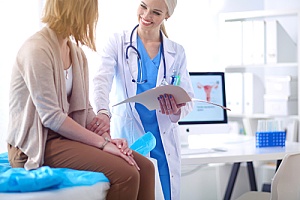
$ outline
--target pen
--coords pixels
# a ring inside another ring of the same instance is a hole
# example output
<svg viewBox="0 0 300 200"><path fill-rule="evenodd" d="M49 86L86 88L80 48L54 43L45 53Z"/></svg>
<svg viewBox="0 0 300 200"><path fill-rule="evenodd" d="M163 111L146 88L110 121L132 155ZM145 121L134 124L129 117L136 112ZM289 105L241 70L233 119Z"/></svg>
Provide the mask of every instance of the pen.
<svg viewBox="0 0 300 200"><path fill-rule="evenodd" d="M175 80L176 71L173 67L173 69L171 77L171 85L173 85Z"/></svg>
<svg viewBox="0 0 300 200"><path fill-rule="evenodd" d="M178 75L176 75L175 78L173 85L179 86L180 84L180 76Z"/></svg>
<svg viewBox="0 0 300 200"><path fill-rule="evenodd" d="M180 78L179 73L178 75L175 69L173 69L173 72L171 78L171 84L174 85L178 86L180 83Z"/></svg>

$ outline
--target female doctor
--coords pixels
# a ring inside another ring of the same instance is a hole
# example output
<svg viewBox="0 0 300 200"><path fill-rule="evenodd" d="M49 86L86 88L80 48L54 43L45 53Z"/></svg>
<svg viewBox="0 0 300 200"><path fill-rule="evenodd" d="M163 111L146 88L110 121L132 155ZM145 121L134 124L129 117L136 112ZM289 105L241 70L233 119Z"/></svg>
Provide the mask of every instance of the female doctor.
<svg viewBox="0 0 300 200"><path fill-rule="evenodd" d="M112 108L110 113L109 104L113 105L124 100L157 86L171 84L177 85L185 89L192 98L194 96L188 72L186 68L186 58L184 50L182 46L168 39L163 23L172 15L178 0L142 0L137 10L138 24L133 30L115 34L111 37L101 53L100 65L94 78L94 95L95 105L98 112L97 115L102 121L97 128L97 132L105 131L110 126L112 137L120 137L127 138L129 146L142 135L149 131L153 133L156 139L156 147L150 152L150 157L155 158L157 161L160 179L164 196L166 200L175 200L180 199L180 142L177 122L192 110L192 103L181 104L177 104L172 95L168 94L161 94L158 98L160 105L160 110L149 111L146 107L137 103L122 104Z"/></svg>

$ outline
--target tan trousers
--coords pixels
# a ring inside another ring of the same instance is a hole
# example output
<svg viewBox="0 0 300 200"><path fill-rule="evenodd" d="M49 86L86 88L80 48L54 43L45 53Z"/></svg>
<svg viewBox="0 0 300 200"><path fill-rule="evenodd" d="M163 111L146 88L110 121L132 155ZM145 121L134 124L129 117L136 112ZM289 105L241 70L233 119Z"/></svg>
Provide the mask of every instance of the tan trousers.
<svg viewBox="0 0 300 200"><path fill-rule="evenodd" d="M133 166L129 165L126 161L121 158L91 146L78 142L67 139L56 133L49 132L44 157L44 165L56 168L70 168L78 170L83 170L101 172L110 180L110 188L107 195L107 200L133 200L137 199L142 200L155 200L155 172L154 167L151 161L136 152L133 153L135 160L140 168L140 172ZM9 160L12 167L24 167L24 165L27 160L27 156L17 148L8 145Z"/></svg>

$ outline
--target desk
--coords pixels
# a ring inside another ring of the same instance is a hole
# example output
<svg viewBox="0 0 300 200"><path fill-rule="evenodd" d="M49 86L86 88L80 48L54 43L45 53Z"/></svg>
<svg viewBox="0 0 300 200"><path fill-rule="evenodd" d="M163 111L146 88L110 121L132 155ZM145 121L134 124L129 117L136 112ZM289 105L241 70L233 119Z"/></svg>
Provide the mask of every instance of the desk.
<svg viewBox="0 0 300 200"><path fill-rule="evenodd" d="M204 135L198 135L199 146L201 149L201 144L205 144L207 148L207 144L214 145L211 147L221 147L227 150L224 152L219 152L196 154L186 155L182 155L181 161L182 165L197 165L211 163L234 163L232 169L230 177L228 182L226 191L224 196L224 200L230 200L231 195L239 167L241 162L247 162L247 165L251 190L257 190L254 171L252 161L280 160L287 154L290 153L300 152L300 143L292 142L286 142L286 147L278 147L256 148L255 143L255 137L236 135L216 134ZM188 147L183 147L181 148L185 149ZM195 141L195 138L192 139Z"/></svg>

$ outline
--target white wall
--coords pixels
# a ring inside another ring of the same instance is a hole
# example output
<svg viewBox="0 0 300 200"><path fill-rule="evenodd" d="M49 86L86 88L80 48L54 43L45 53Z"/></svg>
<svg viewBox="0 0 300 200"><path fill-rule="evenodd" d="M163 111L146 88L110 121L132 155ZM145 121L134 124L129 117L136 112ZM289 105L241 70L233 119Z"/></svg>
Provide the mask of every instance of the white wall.
<svg viewBox="0 0 300 200"><path fill-rule="evenodd" d="M265 9L272 10L288 9L292 9L295 10L300 8L300 1L298 0L264 0L264 5Z"/></svg>
<svg viewBox="0 0 300 200"><path fill-rule="evenodd" d="M185 1L178 1L178 6L175 11L174 16L170 20L170 24L166 23L171 27L167 27L170 32L170 38L173 39L183 45L186 51L187 56L188 68L191 71L224 71L224 66L220 61L220 46L218 26L218 14L221 12L230 12L252 10L263 10L262 0L251 0L251 2L247 0L226 0L222 1L218 0L189 0L188 3Z"/></svg>
<svg viewBox="0 0 300 200"><path fill-rule="evenodd" d="M298 0L290 0L286 1L278 0L265 0L265 9L271 10L290 9L295 10L299 10L300 8L300 1ZM293 25L298 23L295 21L297 20L296 17L294 18L283 18L279 20L281 24L289 34L295 43L297 42L297 28L299 28ZM291 21L292 20L294 21Z"/></svg>

